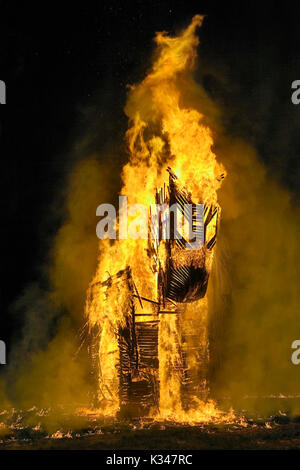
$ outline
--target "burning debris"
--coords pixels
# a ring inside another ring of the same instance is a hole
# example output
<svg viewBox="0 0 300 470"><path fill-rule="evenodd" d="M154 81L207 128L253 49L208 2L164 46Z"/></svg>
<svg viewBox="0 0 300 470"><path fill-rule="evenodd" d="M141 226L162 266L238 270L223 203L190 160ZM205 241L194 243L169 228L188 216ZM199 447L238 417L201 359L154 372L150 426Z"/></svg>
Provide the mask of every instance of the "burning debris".
<svg viewBox="0 0 300 470"><path fill-rule="evenodd" d="M207 300L205 296L213 259L220 210L216 194L226 173L211 150L213 142L210 130L203 123L203 117L197 110L184 105L185 79L193 68L198 40L195 32L203 18L197 14L188 28L177 37L171 38L164 33L158 33L156 37L158 55L149 74L140 84L131 88L125 110L132 125L126 135L131 158L122 171L123 186L121 194L127 194L129 204L143 203L149 206L149 218L152 222L148 239L120 239L113 242L106 240L100 241L100 261L96 275L89 288L86 310L90 335L90 349L97 392L97 401L107 414L119 412L124 415L154 415L179 417L198 407L207 397L207 366L209 358L207 332ZM183 214L192 229L192 238L174 222L179 217L170 210L176 204L180 218ZM197 207L200 203L203 209L202 218L197 218ZM153 204L166 210L153 212ZM206 415L213 412L209 403ZM190 208L186 215L184 207ZM167 230L170 236L164 237Z"/></svg>

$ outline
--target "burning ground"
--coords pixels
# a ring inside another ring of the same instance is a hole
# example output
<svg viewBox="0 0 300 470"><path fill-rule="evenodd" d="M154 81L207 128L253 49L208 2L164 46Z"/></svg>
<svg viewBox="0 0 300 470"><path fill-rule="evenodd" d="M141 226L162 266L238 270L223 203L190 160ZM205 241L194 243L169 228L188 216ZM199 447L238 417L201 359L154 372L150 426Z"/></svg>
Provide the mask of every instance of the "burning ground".
<svg viewBox="0 0 300 470"><path fill-rule="evenodd" d="M62 450L66 449L101 450L140 450L145 449L186 450L190 449L215 450L219 449L236 450L258 449L262 450L283 449L300 449L300 426L299 419L290 419L286 414L281 412L278 416L270 416L268 420L257 417L245 419L242 415L230 421L221 423L217 420L209 424L193 423L179 424L174 422L143 420L120 421L113 418L102 418L94 412L87 413L79 410L75 413L63 407L57 410L49 409L38 409L34 407L27 410L5 410L0 413L0 450Z"/></svg>

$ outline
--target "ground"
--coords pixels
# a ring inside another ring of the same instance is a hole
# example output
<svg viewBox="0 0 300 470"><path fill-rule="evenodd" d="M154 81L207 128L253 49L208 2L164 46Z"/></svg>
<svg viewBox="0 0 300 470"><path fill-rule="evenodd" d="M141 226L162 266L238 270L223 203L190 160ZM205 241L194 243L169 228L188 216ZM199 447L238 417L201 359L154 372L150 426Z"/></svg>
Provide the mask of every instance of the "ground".
<svg viewBox="0 0 300 470"><path fill-rule="evenodd" d="M159 450L232 449L265 449L300 449L300 418L291 419L287 416L276 416L267 421L262 419L243 419L231 424L202 424L188 425L166 422L140 421L124 422L118 421L112 418L104 420L92 414L87 415L70 413L63 410L49 410L33 408L27 411L21 410L4 410L0 415L0 450L38 450L59 449L123 450L128 449L132 450L153 449Z"/></svg>

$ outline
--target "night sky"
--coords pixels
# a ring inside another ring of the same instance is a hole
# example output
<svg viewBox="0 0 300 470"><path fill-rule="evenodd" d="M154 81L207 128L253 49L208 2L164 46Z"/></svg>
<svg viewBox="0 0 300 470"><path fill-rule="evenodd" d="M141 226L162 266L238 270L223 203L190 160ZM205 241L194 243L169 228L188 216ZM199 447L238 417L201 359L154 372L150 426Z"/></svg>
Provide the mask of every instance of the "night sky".
<svg viewBox="0 0 300 470"><path fill-rule="evenodd" d="M205 87L211 96L220 103L224 111L224 124L229 133L244 138L257 148L271 175L289 189L296 205L299 198L300 107L291 104L291 82L300 78L300 7L287 2L238 1L234 2L170 1L105 1L83 2L75 6L74 2L26 2L0 1L0 79L7 83L7 104L0 107L1 221L2 252L0 293L1 309L0 338L9 343L13 333L23 321L10 314L11 306L29 283L36 281L47 284L47 277L41 268L47 261L52 240L64 217L63 205L67 176L76 163L76 153L72 149L81 136L90 133L89 150L99 153L113 142L121 143L128 122L123 112L126 97L126 85L142 79L150 63L154 32L162 30L175 33L188 24L194 14L203 13L208 15L200 33L201 55L207 66L223 79L218 80L212 72L203 77Z"/></svg>

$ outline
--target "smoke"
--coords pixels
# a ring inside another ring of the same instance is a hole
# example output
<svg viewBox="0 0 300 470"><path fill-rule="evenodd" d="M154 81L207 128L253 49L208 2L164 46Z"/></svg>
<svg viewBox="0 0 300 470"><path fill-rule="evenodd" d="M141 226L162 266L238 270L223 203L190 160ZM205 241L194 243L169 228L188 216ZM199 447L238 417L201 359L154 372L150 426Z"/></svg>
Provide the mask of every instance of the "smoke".
<svg viewBox="0 0 300 470"><path fill-rule="evenodd" d="M256 403L262 402L261 397L268 395L296 395L300 382L299 374L296 367L291 363L291 344L298 334L298 312L300 297L298 286L299 273L299 210L292 205L290 196L286 190L268 176L268 171L261 163L254 149L242 141L222 136L217 140L216 151L227 168L228 177L219 193L219 198L222 209L222 219L217 251L215 275L212 279L209 293L214 327L211 332L217 343L211 346L215 357L214 386L218 396L230 395L237 406L242 406L244 396L257 396ZM269 414L273 405L266 403L263 411ZM255 410L255 401L252 405Z"/></svg>
<svg viewBox="0 0 300 470"><path fill-rule="evenodd" d="M85 155L85 148L80 148L81 158L76 154L73 159L78 160L67 178L63 210L64 216L62 224L55 236L48 257L49 263L40 267L41 280L27 286L22 295L11 308L11 313L18 320L20 332L16 333L11 350L6 373L1 384L0 400L2 406L28 407L32 406L55 407L62 405L72 408L82 405L86 406L90 402L91 382L89 374L90 367L85 345L81 346L86 338L78 334L84 325L84 306L87 287L97 265L96 208L100 203L109 201L117 191L118 177L115 167L118 156L112 146L105 156L94 154L90 156ZM57 210L55 205L52 211Z"/></svg>
<svg viewBox="0 0 300 470"><path fill-rule="evenodd" d="M74 319L82 319L86 290L92 274L95 270L97 263L97 257L96 253L97 241L95 230L97 221L96 214L96 208L102 202L109 202L114 194L116 185L114 166L108 154L107 158L109 163L100 163L95 157L88 158L78 163L71 176L68 187L67 205L68 217L64 225L60 228L56 237L53 252L53 263L50 274L54 293L54 301L66 307Z"/></svg>
<svg viewBox="0 0 300 470"><path fill-rule="evenodd" d="M227 178L218 193L218 199L222 209L221 222L214 263L208 291L210 322L211 387L214 396L220 399L228 398L226 402L236 408L243 408L250 412L269 414L284 406L295 415L300 409L295 400L285 400L284 405L269 398L277 396L294 396L298 394L300 378L297 368L291 361L291 344L299 335L298 313L300 298L298 283L300 273L299 262L299 210L287 189L282 187L271 168L265 166L255 147L250 145L236 134L229 133L225 126L227 109L220 104L212 101L200 84L198 105L205 114L213 133L215 153L227 170ZM239 121L245 118L239 114Z"/></svg>

